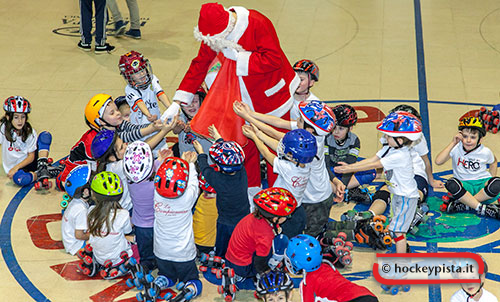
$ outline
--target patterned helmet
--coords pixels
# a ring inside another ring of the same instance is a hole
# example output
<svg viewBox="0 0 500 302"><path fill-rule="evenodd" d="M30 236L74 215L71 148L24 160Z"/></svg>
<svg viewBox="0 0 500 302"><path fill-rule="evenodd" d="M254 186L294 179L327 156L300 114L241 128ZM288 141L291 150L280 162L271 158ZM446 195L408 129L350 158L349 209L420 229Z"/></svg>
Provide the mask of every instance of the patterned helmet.
<svg viewBox="0 0 500 302"><path fill-rule="evenodd" d="M21 96L10 96L5 100L3 108L5 112L10 113L30 113L31 109L31 106L28 100Z"/></svg>
<svg viewBox="0 0 500 302"><path fill-rule="evenodd" d="M316 139L311 133L306 130L302 129L296 129L286 133L279 143L277 153L280 158L286 158L287 154L290 153L292 154L292 158L299 163L306 164L312 162L315 157L317 153L317 146Z"/></svg>
<svg viewBox="0 0 500 302"><path fill-rule="evenodd" d="M325 136L330 133L335 126L336 122L334 114L330 107L325 104L317 100L313 100L309 102L304 101L299 103L299 110L304 122L310 125L314 128L318 135Z"/></svg>
<svg viewBox="0 0 500 302"><path fill-rule="evenodd" d="M90 177L92 172L91 168L89 164L84 164L86 165L81 165L77 166L70 171L66 179L65 184L65 190L68 195L72 198L80 198L84 188L89 186Z"/></svg>
<svg viewBox="0 0 500 302"><path fill-rule="evenodd" d="M422 133L422 125L420 121L413 115L407 112L402 111L398 111L388 114L384 119L384 120L377 125L377 129L383 133L393 137L405 137L412 141L415 141L421 137Z"/></svg>
<svg viewBox="0 0 500 302"><path fill-rule="evenodd" d="M142 54L133 50L125 54L120 57L119 66L120 72L127 81L129 85L135 88L143 90L147 88L151 84L152 78L152 72L151 67L148 60L144 58Z"/></svg>
<svg viewBox="0 0 500 302"><path fill-rule="evenodd" d="M283 188L272 187L263 190L259 192L254 196L253 200L255 204L260 210L259 212L266 218L281 217L287 217L291 215L295 210L297 206L297 202L294 196L287 190Z"/></svg>
<svg viewBox="0 0 500 302"><path fill-rule="evenodd" d="M280 291L290 291L293 289L294 285L289 275L283 272L279 271L271 271L261 276L257 283L256 288L257 293L262 296L268 294Z"/></svg>
<svg viewBox="0 0 500 302"><path fill-rule="evenodd" d="M91 188L93 195L99 201L119 201L123 194L123 187L120 179L118 175L112 172L105 171L98 174L92 179Z"/></svg>
<svg viewBox="0 0 500 302"><path fill-rule="evenodd" d="M103 129L99 131L93 139L91 145L91 155L93 159L97 160L103 158L113 151L113 150L117 136L114 130Z"/></svg>
<svg viewBox="0 0 500 302"><path fill-rule="evenodd" d="M309 235L302 234L294 237L290 240L285 253L285 263L289 271L295 274L299 274L303 270L306 272L311 272L317 270L320 266L322 262L322 249L317 239Z"/></svg>
<svg viewBox="0 0 500 302"><path fill-rule="evenodd" d="M333 110L338 125L345 127L349 127L353 126L357 123L357 119L358 119L356 111L352 106L345 104L341 104L334 107Z"/></svg>
<svg viewBox="0 0 500 302"><path fill-rule="evenodd" d="M486 130L483 123L479 118L475 117L465 117L460 120L458 128L460 132L461 131L465 128L476 129L474 130L478 130L482 138L486 135Z"/></svg>
<svg viewBox="0 0 500 302"><path fill-rule="evenodd" d="M102 118L105 109L107 105L110 101L113 101L111 96L107 94L98 94L93 96L87 104L85 110L85 118L86 122L98 129L100 129L101 125L99 121L103 121Z"/></svg>
<svg viewBox="0 0 500 302"><path fill-rule="evenodd" d="M153 164L154 158L150 146L146 143L142 141L135 141L128 145L125 152L123 160L124 160L124 171L127 178L134 183L138 183L150 176L153 169Z"/></svg>
<svg viewBox="0 0 500 302"><path fill-rule="evenodd" d="M297 72L303 72L308 73L310 74L312 79L316 81L316 82L319 81L319 69L317 65L312 61L310 60L305 59L298 61L293 65L293 69Z"/></svg>
<svg viewBox="0 0 500 302"><path fill-rule="evenodd" d="M232 141L222 141L214 143L210 148L209 151L210 156L215 163L225 172L229 173L241 170L243 164L245 159L245 155L243 150L241 146L237 143Z"/></svg>
<svg viewBox="0 0 500 302"><path fill-rule="evenodd" d="M390 110L390 113L398 111L404 111L412 114L420 120L422 119L418 111L413 107L409 105L403 104L401 104L397 106Z"/></svg>
<svg viewBox="0 0 500 302"><path fill-rule="evenodd" d="M187 187L189 175L189 164L184 160L180 158L174 157L168 157L162 164L159 168L156 174L154 181L157 193L166 198L176 198L181 196L185 191Z"/></svg>
<svg viewBox="0 0 500 302"><path fill-rule="evenodd" d="M199 179L199 185L202 190L207 192L210 193L216 193L215 189L208 183L202 174L203 173L199 173L198 177ZM214 164L213 164L209 166L213 168L214 168L215 171L218 171L218 166Z"/></svg>

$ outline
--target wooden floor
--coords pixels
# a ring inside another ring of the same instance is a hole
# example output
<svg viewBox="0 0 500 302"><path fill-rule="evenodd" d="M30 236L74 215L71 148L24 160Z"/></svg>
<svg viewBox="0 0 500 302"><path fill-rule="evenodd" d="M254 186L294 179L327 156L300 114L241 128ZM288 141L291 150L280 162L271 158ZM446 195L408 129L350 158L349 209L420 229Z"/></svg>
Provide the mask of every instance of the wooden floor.
<svg viewBox="0 0 500 302"><path fill-rule="evenodd" d="M322 99L332 103L347 102L357 106L363 119L354 130L362 140L361 156L372 156L378 149L379 134L375 129L376 121L380 120L377 109L385 113L399 103L409 103L420 109L424 120L429 127L431 153L434 157L451 139L456 130L458 117L469 111L500 103L500 2L491 0L478 1L418 0L308 0L225 1L224 6L241 5L261 11L273 21L285 52L292 63L301 58L314 59L320 68L320 80L312 91ZM78 1L47 1L3 0L0 9L0 57L2 61L0 75L0 100L12 95L22 95L31 101L33 110L28 119L37 131L48 130L54 135L50 155L56 159L63 158L87 128L83 118L83 109L88 100L96 93L108 93L115 97L124 94L125 83L117 69L119 56L130 50L140 51L147 57L167 94L172 97L199 45L191 34L197 21L201 1L140 1L142 40L109 37L107 41L118 48L114 54L98 55L83 52L77 48L79 19ZM11 301L128 301L137 292L126 291L122 281L79 280L79 274L59 273L63 270L68 273L75 258L65 254L60 241L60 202L62 193L53 190L46 194L20 189L11 183L2 171L0 178L0 212L2 216L0 239L3 256L0 261L0 292L3 299ZM489 263L490 271L485 287L500 298L500 261L496 256L500 240L499 223L483 218L479 224L469 214L452 233L414 237L410 243L420 252L445 251L479 251ZM355 247L353 267L343 273L357 283L368 287L383 301L448 301L458 285L414 286L410 292L392 296L383 293L378 284L370 275L376 254L367 248ZM214 286L206 282L200 301L223 301ZM500 156L500 134L489 134L483 142ZM336 205L332 211L332 218L336 219L353 205ZM435 168L434 172L446 177L450 174L450 164ZM237 301L252 301L254 296L249 291L238 293ZM125 1L118 1L124 15L128 16ZM435 218L439 220L439 211L434 211ZM301 300L296 292L293 301ZM475 228L468 224L474 220Z"/></svg>

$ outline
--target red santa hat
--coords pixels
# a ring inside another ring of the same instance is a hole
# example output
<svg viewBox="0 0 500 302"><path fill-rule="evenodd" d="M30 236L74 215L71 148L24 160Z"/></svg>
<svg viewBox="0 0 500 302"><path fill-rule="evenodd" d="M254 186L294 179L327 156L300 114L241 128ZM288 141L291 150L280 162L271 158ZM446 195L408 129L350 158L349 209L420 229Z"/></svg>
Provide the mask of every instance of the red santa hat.
<svg viewBox="0 0 500 302"><path fill-rule="evenodd" d="M215 37L222 36L227 33L228 33L230 25L230 14L228 10L222 5L218 3L206 3L202 5L198 22L198 26L195 30L200 36L209 37Z"/></svg>

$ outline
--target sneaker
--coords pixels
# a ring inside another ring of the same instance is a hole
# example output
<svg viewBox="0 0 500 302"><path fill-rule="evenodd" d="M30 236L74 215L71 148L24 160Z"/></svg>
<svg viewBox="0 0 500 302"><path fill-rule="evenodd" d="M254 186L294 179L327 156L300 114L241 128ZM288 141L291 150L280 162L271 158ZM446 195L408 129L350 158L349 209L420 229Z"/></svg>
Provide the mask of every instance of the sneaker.
<svg viewBox="0 0 500 302"><path fill-rule="evenodd" d="M126 26L122 20L119 20L114 23L115 30L114 33L115 36L119 36L123 35L126 29Z"/></svg>
<svg viewBox="0 0 500 302"><path fill-rule="evenodd" d="M106 53L111 53L115 51L115 47L110 45L111 44L107 43L103 45L96 45L95 48L95 53L98 54Z"/></svg>
<svg viewBox="0 0 500 302"><path fill-rule="evenodd" d="M125 36L130 37L136 39L141 39L141 33L140 29L130 29L129 31L125 32Z"/></svg>
<svg viewBox="0 0 500 302"><path fill-rule="evenodd" d="M486 216L488 217L497 218L497 220L500 216L500 212L499 208L495 205L490 205L481 205L480 209L477 211L478 215Z"/></svg>
<svg viewBox="0 0 500 302"><path fill-rule="evenodd" d="M371 197L369 193L363 190L362 190L358 187L347 190L346 191L346 202L349 202L354 201L352 202L370 205L372 202Z"/></svg>
<svg viewBox="0 0 500 302"><path fill-rule="evenodd" d="M78 45L77 43L78 48L79 48L84 51L90 51L91 49L91 45L90 43L86 44L88 43L84 43L81 41L79 41Z"/></svg>

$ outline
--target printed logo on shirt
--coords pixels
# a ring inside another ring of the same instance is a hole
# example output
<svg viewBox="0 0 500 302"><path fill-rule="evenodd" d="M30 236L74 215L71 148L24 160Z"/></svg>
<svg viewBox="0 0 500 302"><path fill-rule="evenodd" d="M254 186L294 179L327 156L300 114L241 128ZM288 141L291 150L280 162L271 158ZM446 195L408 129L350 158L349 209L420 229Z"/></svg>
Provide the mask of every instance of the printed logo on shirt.
<svg viewBox="0 0 500 302"><path fill-rule="evenodd" d="M160 202L155 202L155 207L154 205L155 212L165 214L163 215L170 216L176 216L180 214L185 214L189 211L188 210L176 211L172 210L169 204L164 203Z"/></svg>
<svg viewBox="0 0 500 302"><path fill-rule="evenodd" d="M479 160L463 159L459 157L458 159L457 166L462 166L464 169L469 170L476 171L480 169L481 167Z"/></svg>
<svg viewBox="0 0 500 302"><path fill-rule="evenodd" d="M291 179L292 183L292 187L296 188L300 187L304 187L306 186L308 181L308 177L304 177L294 176Z"/></svg>
<svg viewBox="0 0 500 302"><path fill-rule="evenodd" d="M394 188L396 187L396 184L395 184L390 181L394 175L393 170L388 170L387 172L386 170L384 174L385 178L385 182L387 186Z"/></svg>
<svg viewBox="0 0 500 302"><path fill-rule="evenodd" d="M12 151L19 152L22 150L20 149L19 148L10 146L8 149L8 151Z"/></svg>

